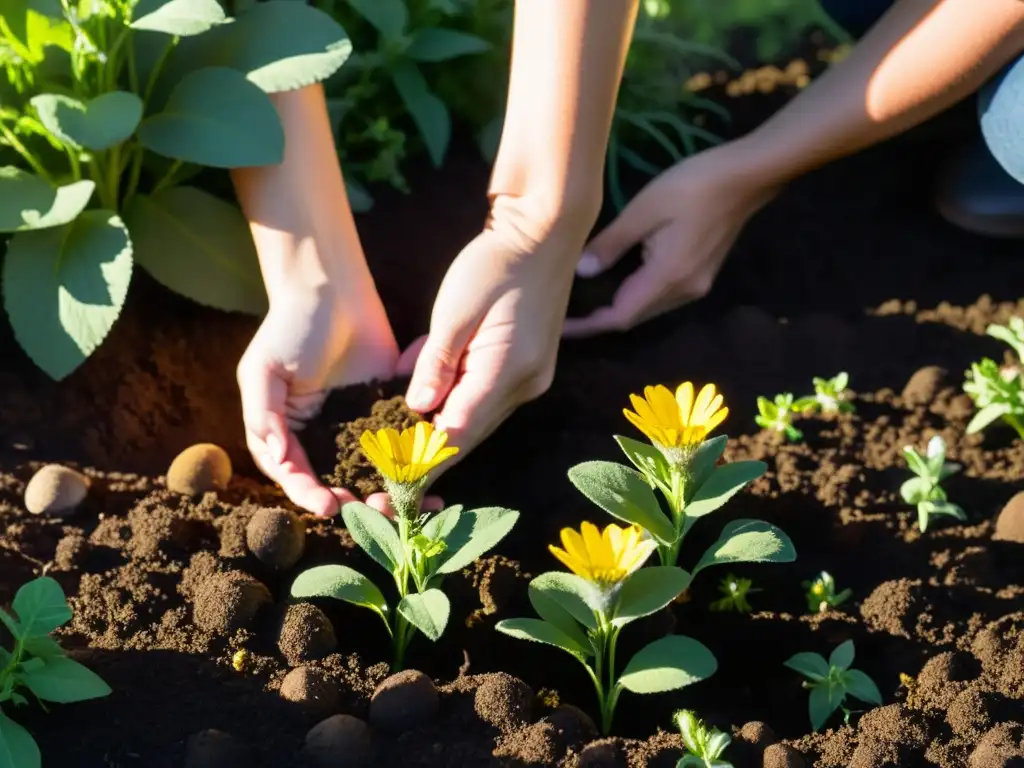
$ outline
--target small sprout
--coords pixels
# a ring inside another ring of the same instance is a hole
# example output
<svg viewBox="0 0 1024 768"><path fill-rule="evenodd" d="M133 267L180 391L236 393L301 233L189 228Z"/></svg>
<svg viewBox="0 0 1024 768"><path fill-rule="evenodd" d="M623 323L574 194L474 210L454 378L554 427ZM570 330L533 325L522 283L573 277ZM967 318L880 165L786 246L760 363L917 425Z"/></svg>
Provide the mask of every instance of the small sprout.
<svg viewBox="0 0 1024 768"><path fill-rule="evenodd" d="M838 607L850 597L852 591L848 588L837 593L835 581L832 575L826 571L822 571L813 581L803 582L802 586L807 590L805 595L809 611L816 613L825 613L828 609Z"/></svg>
<svg viewBox="0 0 1024 768"><path fill-rule="evenodd" d="M731 743L730 735L708 726L691 710L679 710L674 717L675 722L681 733L687 754L677 762L676 768L733 768L732 763L721 758L722 754Z"/></svg>
<svg viewBox="0 0 1024 768"><path fill-rule="evenodd" d="M232 667L238 672L242 672L245 670L249 660L249 652L244 649L240 649L233 654L232 659Z"/></svg>
<svg viewBox="0 0 1024 768"><path fill-rule="evenodd" d="M981 362L973 363L967 372L963 390L970 396L978 410L967 426L966 434L974 434L981 431L999 419L1013 427L1020 437L1024 440L1024 379L1019 371L1012 368L1001 368L995 361L984 357Z"/></svg>
<svg viewBox="0 0 1024 768"><path fill-rule="evenodd" d="M986 330L986 334L1004 342L1012 348L1019 362L1024 362L1024 318L1013 316L1006 326L991 323Z"/></svg>
<svg viewBox="0 0 1024 768"><path fill-rule="evenodd" d="M903 451L909 468L916 476L903 483L900 490L901 495L905 502L917 506L919 527L922 533L926 531L932 516L951 516L961 521L966 521L966 515L960 507L948 502L946 493L939 484L945 479L960 470L960 465L945 461L946 453L946 444L941 436L935 435L928 443L926 455L922 456L911 446L904 447Z"/></svg>
<svg viewBox="0 0 1024 768"><path fill-rule="evenodd" d="M775 395L774 401L770 401L764 397L758 397L757 402L759 413L755 418L755 422L762 428L785 434L788 440L795 442L801 440L803 436L802 432L792 425L792 415L794 408L794 398L791 392Z"/></svg>
<svg viewBox="0 0 1024 768"><path fill-rule="evenodd" d="M823 414L845 413L854 411L855 409L849 398L847 391L850 376L845 372L841 372L835 376L829 379L813 377L813 383L815 390L814 395L801 398L793 404L793 410L799 412L808 412L813 413L820 410Z"/></svg>
<svg viewBox="0 0 1024 768"><path fill-rule="evenodd" d="M742 613L750 613L752 608L747 599L748 594L762 591L751 587L753 583L750 579L737 577L730 573L720 581L718 589L722 593L723 597L711 603L710 610L718 612L731 611Z"/></svg>
<svg viewBox="0 0 1024 768"><path fill-rule="evenodd" d="M814 731L819 731L834 712L842 708L847 720L852 711L844 706L847 695L876 706L882 704L881 693L869 676L860 670L850 669L855 654L854 641L848 640L834 649L828 660L816 653L806 652L795 654L783 664L808 678L802 685L811 691L809 702L809 716Z"/></svg>

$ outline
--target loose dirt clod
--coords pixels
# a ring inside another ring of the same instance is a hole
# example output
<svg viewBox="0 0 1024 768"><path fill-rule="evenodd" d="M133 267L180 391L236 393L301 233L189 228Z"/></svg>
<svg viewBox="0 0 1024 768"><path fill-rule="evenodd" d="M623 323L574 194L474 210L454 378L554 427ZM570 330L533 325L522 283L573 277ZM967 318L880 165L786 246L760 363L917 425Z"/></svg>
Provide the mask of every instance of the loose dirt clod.
<svg viewBox="0 0 1024 768"><path fill-rule="evenodd" d="M627 762L625 751L620 741L614 737L593 742L587 745L580 754L577 768L626 768Z"/></svg>
<svg viewBox="0 0 1024 768"><path fill-rule="evenodd" d="M576 749L598 737L598 730L595 723L589 715L577 706L566 704L558 707L543 720L552 725L564 749Z"/></svg>
<svg viewBox="0 0 1024 768"><path fill-rule="evenodd" d="M805 768L806 764L804 759L800 752L793 748L784 744L778 743L769 746L764 752L763 757L763 768Z"/></svg>
<svg viewBox="0 0 1024 768"><path fill-rule="evenodd" d="M370 722L374 727L393 732L405 731L424 725L436 716L439 706L438 692L433 682L427 675L415 670L404 670L385 679L373 694L370 705Z"/></svg>
<svg viewBox="0 0 1024 768"><path fill-rule="evenodd" d="M302 663L323 658L334 651L338 645L333 626L322 610L309 603L299 603L288 606L280 626L277 643L279 649L290 665L296 666Z"/></svg>
<svg viewBox="0 0 1024 768"><path fill-rule="evenodd" d="M198 496L210 491L224 489L228 484L232 475L232 465L227 453L218 446L208 442L191 446L180 453L173 461L168 469L166 481L168 490L187 496Z"/></svg>
<svg viewBox="0 0 1024 768"><path fill-rule="evenodd" d="M305 527L300 517L293 512L282 508L261 508L251 518L246 529L246 542L249 549L261 562L277 570L287 570L297 563L303 552L305 543Z"/></svg>
<svg viewBox="0 0 1024 768"><path fill-rule="evenodd" d="M197 625L208 631L220 634L230 634L249 624L263 606L272 603L272 597L267 587L250 575L237 571L212 575L200 585L195 596L194 607L194 618Z"/></svg>
<svg viewBox="0 0 1024 768"><path fill-rule="evenodd" d="M24 500L26 509L31 513L37 515L46 514L61 517L67 517L74 513L88 493L89 481L84 475L67 467L55 464L49 464L39 469L30 480L26 487Z"/></svg>
<svg viewBox="0 0 1024 768"><path fill-rule="evenodd" d="M1012 497L1003 508L997 518L992 539L1024 544L1024 491Z"/></svg>
<svg viewBox="0 0 1024 768"><path fill-rule="evenodd" d="M935 399L942 387L948 375L948 371L942 367L933 365L924 367L917 370L906 383L901 396L904 403L909 406L927 405Z"/></svg>
<svg viewBox="0 0 1024 768"><path fill-rule="evenodd" d="M189 738L186 748L186 754L184 764L185 768L236 768L241 765L245 765L248 757L247 751L242 744L229 734L216 729L208 729L195 734Z"/></svg>
<svg viewBox="0 0 1024 768"><path fill-rule="evenodd" d="M402 430L412 426L422 418L406 405L404 397L396 396L389 399L377 401L372 405L370 416L359 418L342 425L336 437L337 451L337 463L333 475L326 479L335 487L347 488L364 497L383 489L378 473L363 453L359 443L359 437L366 430L377 430L388 427Z"/></svg>
<svg viewBox="0 0 1024 768"><path fill-rule="evenodd" d="M310 768L361 768L372 765L373 755L373 744L370 729L364 721L349 715L337 714L319 723L308 732L301 755L304 764Z"/></svg>
<svg viewBox="0 0 1024 768"><path fill-rule="evenodd" d="M474 711L484 721L504 732L524 727L531 721L530 716L534 694L530 687L520 680L505 673L494 673L487 676L483 683L476 690L474 696Z"/></svg>
<svg viewBox="0 0 1024 768"><path fill-rule="evenodd" d="M971 755L970 759L969 768L1020 768L1024 763L1024 734L1020 725L1008 723L1001 723L984 735Z"/></svg>
<svg viewBox="0 0 1024 768"><path fill-rule="evenodd" d="M336 710L340 703L340 693L337 684L331 681L324 672L307 666L302 666L294 669L285 676L280 689L280 696L287 701L302 705L311 712L326 717Z"/></svg>

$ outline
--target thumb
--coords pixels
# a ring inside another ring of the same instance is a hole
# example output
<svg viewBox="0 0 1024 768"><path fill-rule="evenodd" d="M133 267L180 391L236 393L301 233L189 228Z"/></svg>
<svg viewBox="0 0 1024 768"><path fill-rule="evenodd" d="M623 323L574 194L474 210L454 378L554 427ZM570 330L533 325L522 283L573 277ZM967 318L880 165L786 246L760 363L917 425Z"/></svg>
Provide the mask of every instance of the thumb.
<svg viewBox="0 0 1024 768"><path fill-rule="evenodd" d="M423 413L436 409L444 400L456 382L462 357L480 322L481 314L459 314L453 317L434 317L429 335L424 342L417 358L406 397L407 404L412 410Z"/></svg>
<svg viewBox="0 0 1024 768"><path fill-rule="evenodd" d="M659 225L655 211L656 207L644 190L625 207L624 211L588 243L577 265L576 272L578 276L586 278L594 277L604 272L615 264L635 245L643 241Z"/></svg>

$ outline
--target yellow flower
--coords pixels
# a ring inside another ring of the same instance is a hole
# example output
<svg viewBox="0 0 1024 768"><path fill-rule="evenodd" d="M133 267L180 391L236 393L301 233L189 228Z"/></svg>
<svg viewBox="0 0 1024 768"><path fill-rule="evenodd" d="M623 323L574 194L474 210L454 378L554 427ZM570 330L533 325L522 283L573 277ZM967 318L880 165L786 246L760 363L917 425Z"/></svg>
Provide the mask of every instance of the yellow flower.
<svg viewBox="0 0 1024 768"><path fill-rule="evenodd" d="M434 468L459 452L457 447L446 447L448 436L444 430L435 430L430 422L421 421L411 428L407 428L400 433L392 428L381 429L375 434L369 429L361 435L360 444L367 457L385 478L394 482L412 484L422 479Z"/></svg>
<svg viewBox="0 0 1024 768"><path fill-rule="evenodd" d="M668 388L662 385L645 387L643 398L637 395L629 395L635 412L624 408L625 417L654 443L665 448L686 448L699 445L711 431L728 416L728 408L723 407L723 396L717 392L714 384L706 384L694 399L694 385L687 381L678 386L674 396Z"/></svg>
<svg viewBox="0 0 1024 768"><path fill-rule="evenodd" d="M551 553L575 574L590 582L605 586L617 584L643 565L657 545L639 526L621 527L615 524L608 525L602 533L591 522L583 522L580 533L568 527L562 530L560 536L563 547L549 546Z"/></svg>

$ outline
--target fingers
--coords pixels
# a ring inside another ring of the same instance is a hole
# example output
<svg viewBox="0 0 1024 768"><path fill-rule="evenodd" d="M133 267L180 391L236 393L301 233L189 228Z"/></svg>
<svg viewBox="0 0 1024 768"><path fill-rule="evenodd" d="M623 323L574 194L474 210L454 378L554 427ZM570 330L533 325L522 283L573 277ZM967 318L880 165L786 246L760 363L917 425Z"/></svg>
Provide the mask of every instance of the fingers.
<svg viewBox="0 0 1024 768"><path fill-rule="evenodd" d="M415 411L422 413L436 409L446 398L454 385L459 374L460 361L480 321L480 316L456 312L455 316L443 316L432 321L431 332L423 343L415 363L411 381L406 396L408 406Z"/></svg>
<svg viewBox="0 0 1024 768"><path fill-rule="evenodd" d="M414 370L419 357L428 338L427 334L418 338L406 349L400 355L396 368L396 372L398 376L406 376L412 374Z"/></svg>
<svg viewBox="0 0 1024 768"><path fill-rule="evenodd" d="M327 517L337 514L341 504L355 500L355 496L343 489L329 489L322 485L316 477L304 451L296 438L289 433L284 449L284 459L278 460L271 454L266 445L250 432L247 432L247 444L259 468L273 481L278 484L292 503L318 516Z"/></svg>
<svg viewBox="0 0 1024 768"><path fill-rule="evenodd" d="M508 418L520 402L520 398L510 398L499 383L491 375L469 368L463 374L458 383L452 390L442 408L434 417L435 427L448 431L450 444L459 448L461 452L452 460L441 466L448 469L463 458L486 438Z"/></svg>
<svg viewBox="0 0 1024 768"><path fill-rule="evenodd" d="M659 276L659 271L652 262L647 262L625 279L615 294L611 305L597 309L588 316L580 318L566 318L562 332L563 338L581 338L612 331L625 331L651 317L669 310L676 304L669 292L666 281Z"/></svg>
<svg viewBox="0 0 1024 768"><path fill-rule="evenodd" d="M594 277L604 272L620 260L632 247L641 242L658 226L660 221L656 212L657 208L650 199L646 189L629 203L619 216L596 236L586 247L577 265L576 274L585 278Z"/></svg>

